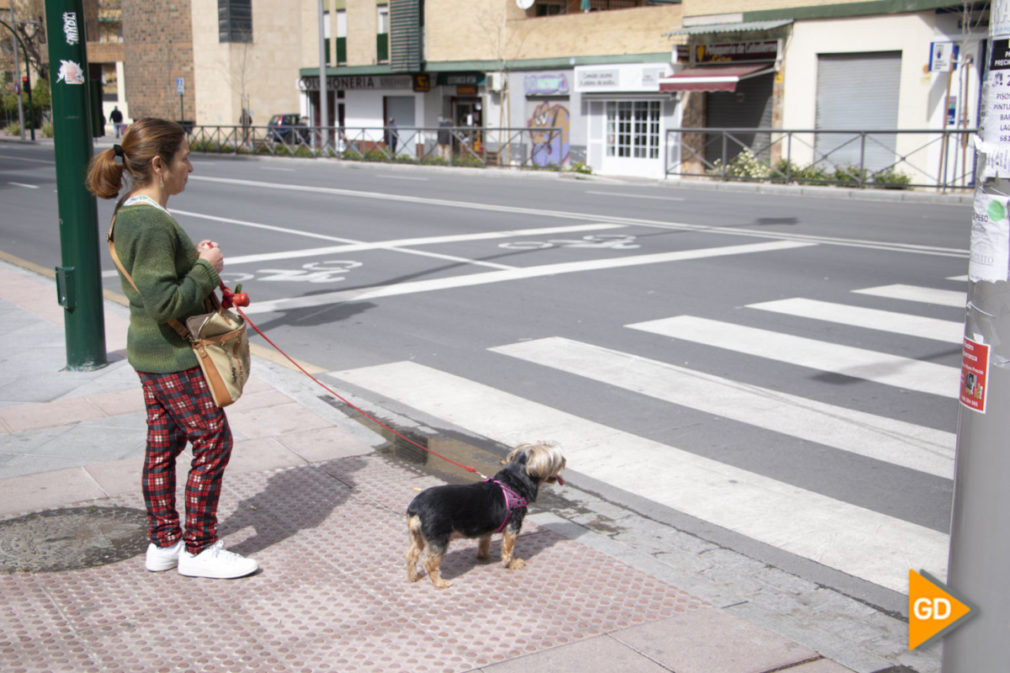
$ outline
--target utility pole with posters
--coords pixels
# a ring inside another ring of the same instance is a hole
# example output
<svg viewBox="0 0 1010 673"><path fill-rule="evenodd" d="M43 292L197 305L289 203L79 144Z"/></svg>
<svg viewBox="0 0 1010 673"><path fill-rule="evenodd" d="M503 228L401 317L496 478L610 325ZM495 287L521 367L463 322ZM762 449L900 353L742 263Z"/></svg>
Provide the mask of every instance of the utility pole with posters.
<svg viewBox="0 0 1010 673"><path fill-rule="evenodd" d="M942 667L944 673L1006 671L1010 659L1010 456L1008 421L1010 417L1010 218L1010 116L1004 112L1010 108L1010 0L994 0L991 5L987 74L982 86L982 114L970 245L969 286L963 347L948 585L976 605L978 616L949 634L944 641Z"/></svg>
<svg viewBox="0 0 1010 673"><path fill-rule="evenodd" d="M108 363L105 342L96 198L87 191L84 182L87 167L93 153L91 115L86 77L88 70L85 47L86 39L82 0L47 0L45 4L52 101L61 256L61 266L56 267L57 290L60 303L63 307L68 369L81 371L100 368Z"/></svg>

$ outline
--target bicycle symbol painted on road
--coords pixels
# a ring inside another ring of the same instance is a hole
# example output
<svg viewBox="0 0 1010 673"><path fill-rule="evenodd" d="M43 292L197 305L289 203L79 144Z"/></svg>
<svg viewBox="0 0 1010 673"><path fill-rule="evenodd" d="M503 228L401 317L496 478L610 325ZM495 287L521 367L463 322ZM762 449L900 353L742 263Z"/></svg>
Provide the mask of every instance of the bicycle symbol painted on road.
<svg viewBox="0 0 1010 673"><path fill-rule="evenodd" d="M246 282L254 280L268 282L304 282L316 284L327 284L338 283L345 280L348 273L362 266L362 263L348 260L328 260L330 261L312 262L304 265L298 269L259 269L255 273L227 272L221 274L223 281L232 286L240 282Z"/></svg>
<svg viewBox="0 0 1010 673"><path fill-rule="evenodd" d="M599 235L587 235L579 239L553 239L538 241L512 241L499 244L500 248L515 250L536 250L552 248L610 249L624 250L641 248L640 244L634 243L636 237L631 235L609 234L601 234Z"/></svg>

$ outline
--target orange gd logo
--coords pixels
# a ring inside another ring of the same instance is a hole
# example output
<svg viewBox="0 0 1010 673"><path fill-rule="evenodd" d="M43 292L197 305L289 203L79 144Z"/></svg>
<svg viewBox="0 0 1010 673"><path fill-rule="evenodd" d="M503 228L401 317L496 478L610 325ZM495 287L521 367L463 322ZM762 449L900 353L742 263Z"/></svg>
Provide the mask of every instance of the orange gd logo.
<svg viewBox="0 0 1010 673"><path fill-rule="evenodd" d="M910 569L909 574L909 601L908 605L909 619L909 649L913 650L937 637L941 637L960 624L973 611L974 607L951 594L947 587L924 571L920 573Z"/></svg>

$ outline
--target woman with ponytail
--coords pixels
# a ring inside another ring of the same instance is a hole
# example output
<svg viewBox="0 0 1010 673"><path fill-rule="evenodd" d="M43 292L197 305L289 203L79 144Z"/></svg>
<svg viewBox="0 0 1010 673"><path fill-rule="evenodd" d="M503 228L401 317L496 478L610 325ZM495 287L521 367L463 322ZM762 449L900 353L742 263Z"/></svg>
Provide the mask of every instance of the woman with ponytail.
<svg viewBox="0 0 1010 673"><path fill-rule="evenodd" d="M184 191L192 167L186 135L180 124L147 117L131 124L119 144L96 155L87 169L86 185L91 192L104 199L118 198L109 235L116 254L134 283L121 276L122 289L129 301L130 323L127 338L127 359L138 373L143 387L147 416L147 441L142 480L150 538L145 567L152 572L177 568L182 575L225 579L247 576L259 569L256 561L225 550L217 536L217 509L224 470L229 460L233 439L224 410L215 404L190 345L168 324L172 320L182 322L191 315L205 312L204 302L218 286L224 258L216 242L205 240L196 245L166 209L169 198ZM188 441L192 445L193 457L186 485L186 517L184 529L175 505L175 463Z"/></svg>

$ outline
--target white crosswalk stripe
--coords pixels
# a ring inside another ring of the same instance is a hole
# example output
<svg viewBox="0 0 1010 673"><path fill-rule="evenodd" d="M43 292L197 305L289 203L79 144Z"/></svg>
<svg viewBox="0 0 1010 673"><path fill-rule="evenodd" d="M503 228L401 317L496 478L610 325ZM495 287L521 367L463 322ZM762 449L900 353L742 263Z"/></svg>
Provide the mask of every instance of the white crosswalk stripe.
<svg viewBox="0 0 1010 673"><path fill-rule="evenodd" d="M523 342L490 349L496 352L650 396L667 402L717 415L737 421L949 479L953 477L954 434L843 408L617 351L558 337Z"/></svg>
<svg viewBox="0 0 1010 673"><path fill-rule="evenodd" d="M612 427L473 380L411 362L398 362L330 373L340 380L396 401L441 422L507 445L534 440L554 441L562 446L573 470L685 514L897 592L906 592L908 567L945 575L949 537L935 529L714 459ZM955 434L730 379L598 345L556 336L496 346L490 352L536 365L589 386L630 391L669 405L691 409L796 439L796 446L841 451L945 480L953 478ZM687 315L682 315L625 325L632 329L762 358L768 361L844 375L910 391L949 398L956 396L960 371L955 367L790 334ZM796 297L750 304L746 308L920 339L959 344L963 331L961 323L916 315L904 304L897 312ZM866 295L947 306L963 306L964 293L894 285L856 291Z"/></svg>
<svg viewBox="0 0 1010 673"><path fill-rule="evenodd" d="M907 588L908 567L924 568L943 577L946 571L947 536L936 531L625 432L454 375L411 362L398 362L332 373L337 378L395 400L444 421L510 446L533 439L557 442L564 450L571 466L579 472L648 499L830 567L903 593Z"/></svg>
<svg viewBox="0 0 1010 673"><path fill-rule="evenodd" d="M966 293L962 292L933 288L927 288L898 284L855 290L856 293L872 296L953 307L962 309L966 303Z"/></svg>
<svg viewBox="0 0 1010 673"><path fill-rule="evenodd" d="M958 391L960 372L956 368L849 346L839 345L767 330L685 315L627 325L635 329L805 367L940 396L955 397Z"/></svg>
<svg viewBox="0 0 1010 673"><path fill-rule="evenodd" d="M860 327L927 339L956 343L961 343L964 331L963 323L932 318L928 317L803 298L789 299L749 304L748 308Z"/></svg>

